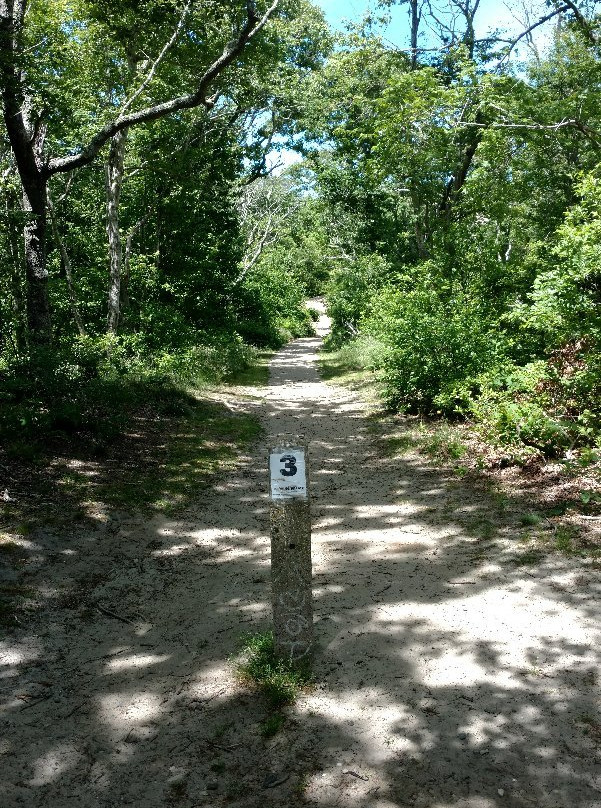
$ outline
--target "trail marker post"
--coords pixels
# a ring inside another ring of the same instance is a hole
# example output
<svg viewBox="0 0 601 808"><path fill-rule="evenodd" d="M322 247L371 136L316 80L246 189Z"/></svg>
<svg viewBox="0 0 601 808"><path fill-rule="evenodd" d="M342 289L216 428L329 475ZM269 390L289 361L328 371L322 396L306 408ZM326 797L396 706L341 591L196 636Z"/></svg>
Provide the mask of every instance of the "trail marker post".
<svg viewBox="0 0 601 808"><path fill-rule="evenodd" d="M270 514L271 536L271 570L274 635L276 655L299 666L310 664L313 650L313 622L310 509L307 444L303 436L279 435L274 438L274 444L269 450L269 461L271 500Z"/></svg>

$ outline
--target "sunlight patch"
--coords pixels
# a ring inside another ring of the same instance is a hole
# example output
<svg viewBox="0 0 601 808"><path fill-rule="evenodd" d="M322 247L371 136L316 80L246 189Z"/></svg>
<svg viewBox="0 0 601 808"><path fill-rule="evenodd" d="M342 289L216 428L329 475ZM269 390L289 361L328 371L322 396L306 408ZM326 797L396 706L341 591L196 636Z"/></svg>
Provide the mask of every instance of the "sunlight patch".
<svg viewBox="0 0 601 808"><path fill-rule="evenodd" d="M153 551L151 555L156 558L172 556L176 556L188 551L194 547L194 544L189 543L173 545L170 547L165 549L157 550Z"/></svg>
<svg viewBox="0 0 601 808"><path fill-rule="evenodd" d="M334 584L329 584L319 587L313 587L313 593L314 597L319 597L324 596L328 594L339 594L345 592L347 587L342 585Z"/></svg>
<svg viewBox="0 0 601 808"><path fill-rule="evenodd" d="M33 776L28 783L33 786L41 786L49 784L56 780L63 774L77 765L81 758L80 752L71 744L67 743L60 745L54 749L47 752L35 761L33 765L34 772Z"/></svg>
<svg viewBox="0 0 601 808"><path fill-rule="evenodd" d="M451 648L446 650L441 648L435 658L419 660L416 667L421 671L421 680L429 687L459 687L472 686L485 681L494 681L495 685L506 687L510 689L516 687L516 683L509 671L497 671L493 677L477 659L472 651L463 651Z"/></svg>
<svg viewBox="0 0 601 808"><path fill-rule="evenodd" d="M147 654L136 654L129 656L110 660L106 665L107 672L116 672L128 669L139 669L154 665L160 664L167 661L171 658L170 654L159 655Z"/></svg>
<svg viewBox="0 0 601 808"><path fill-rule="evenodd" d="M40 656L40 649L34 641L27 645L26 641L20 643L9 643L7 640L0 642L0 666L15 666L27 663L32 661Z"/></svg>
<svg viewBox="0 0 601 808"><path fill-rule="evenodd" d="M219 701L218 697L228 698L229 692L234 683L231 668L223 664L223 662L208 663L203 670L198 672L196 681L191 683L187 691L189 696L194 699L204 700L209 698L213 700Z"/></svg>
<svg viewBox="0 0 601 808"><path fill-rule="evenodd" d="M101 705L100 712L103 722L121 730L133 724L142 724L158 719L165 709L158 695L142 691L137 693L120 693L102 697L100 701Z"/></svg>

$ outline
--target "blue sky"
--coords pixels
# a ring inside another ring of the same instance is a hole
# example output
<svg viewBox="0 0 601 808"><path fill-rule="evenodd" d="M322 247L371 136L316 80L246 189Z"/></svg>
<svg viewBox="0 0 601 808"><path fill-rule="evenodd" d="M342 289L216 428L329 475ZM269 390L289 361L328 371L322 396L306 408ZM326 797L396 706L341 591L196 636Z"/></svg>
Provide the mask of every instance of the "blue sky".
<svg viewBox="0 0 601 808"><path fill-rule="evenodd" d="M524 14L520 0L482 0L476 16L476 29L478 35L482 35L495 28L502 28L514 34L524 29ZM315 4L322 8L329 23L335 28L342 29L344 19L358 21L370 7L374 9L375 3L368 0L314 0ZM408 47L408 29L407 6L392 6L390 12L392 20L385 32L384 36L398 47ZM532 0L527 4L531 9L531 22L548 13L542 0ZM447 5L445 0L434 0L433 5L442 9ZM538 37L540 45L548 33L541 31Z"/></svg>

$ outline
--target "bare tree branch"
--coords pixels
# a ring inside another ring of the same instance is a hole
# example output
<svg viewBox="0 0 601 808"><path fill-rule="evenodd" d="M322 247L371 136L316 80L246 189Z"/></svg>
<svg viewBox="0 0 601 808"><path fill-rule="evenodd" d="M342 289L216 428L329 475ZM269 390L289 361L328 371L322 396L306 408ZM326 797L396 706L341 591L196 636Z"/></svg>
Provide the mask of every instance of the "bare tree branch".
<svg viewBox="0 0 601 808"><path fill-rule="evenodd" d="M428 6L428 14L435 22L438 26L440 31L445 31L448 33L450 42L454 43L456 39L455 25L456 17L453 18L450 25L437 16L432 5L431 0L428 0L427 4Z"/></svg>
<svg viewBox="0 0 601 808"><path fill-rule="evenodd" d="M556 9L552 12L538 20L523 31L516 37L512 40L509 40L509 47L501 62L506 61L519 41L528 36L537 28L565 11L569 10L569 5L563 5Z"/></svg>
<svg viewBox="0 0 601 808"><path fill-rule="evenodd" d="M495 36L490 36L474 38L473 43L503 43L508 46L507 51L499 63L501 65L508 60L514 48L521 40L530 36L532 32L545 23L565 12L572 12L583 33L591 44L598 45L599 41L590 25L573 0L561 0L561 4L548 14L542 17L527 27L512 39ZM442 47L434 48L417 48L416 53L441 52L453 48L461 41L465 41L465 35L462 37L458 36L456 27L458 15L453 15L451 19L447 20L437 15L437 11L432 4L432 0L426 0L430 18L437 24L439 36L443 31L448 35L442 38L446 40ZM473 20L481 0L477 0L472 9L470 3L459 0L452 0L451 4L461 12L469 26L473 24ZM395 46L394 50L401 52L413 53L413 48L399 48Z"/></svg>
<svg viewBox="0 0 601 808"><path fill-rule="evenodd" d="M68 178L63 192L56 202L59 204L66 200L70 192L71 187L74 180L74 175L75 174L71 173Z"/></svg>
<svg viewBox="0 0 601 808"><path fill-rule="evenodd" d="M127 310L129 309L130 301L129 295L130 275L131 260L134 236L147 222L154 211L154 207L150 207L144 216L133 225L128 232L126 238L121 281L121 303L122 315L126 315Z"/></svg>
<svg viewBox="0 0 601 808"><path fill-rule="evenodd" d="M274 0L263 16L259 19L254 2L248 0L247 5L248 11L247 20L236 39L226 45L221 55L209 66L201 77L196 88L192 93L174 98L169 100L126 115L122 115L103 126L79 153L64 157L51 159L48 163L46 169L48 175L72 170L92 162L104 144L118 132L127 127L156 120L171 113L200 106L210 109L216 100L207 96L210 85L237 57L243 50L247 43L263 29L279 4L279 0Z"/></svg>
<svg viewBox="0 0 601 808"><path fill-rule="evenodd" d="M120 112L120 116L124 113L148 86L154 77L158 67L168 52L175 42L183 26L190 9L192 0L188 0L182 11L179 21L170 38L164 46L154 62L142 83L129 99L123 105Z"/></svg>
<svg viewBox="0 0 601 808"><path fill-rule="evenodd" d="M583 122L576 119L564 119L553 124L527 123L511 123L499 122L487 123L465 122L458 121L454 126L467 127L501 129L531 130L540 131L557 131L564 128L575 128L598 146L601 146L601 132L594 129Z"/></svg>
<svg viewBox="0 0 601 808"><path fill-rule="evenodd" d="M268 179L254 185L248 184L243 187L239 202L239 206L242 229L246 236L246 245L241 272L234 284L239 284L256 264L266 248L279 240L281 228L284 222L298 210L301 204L301 198L291 191L284 178Z"/></svg>

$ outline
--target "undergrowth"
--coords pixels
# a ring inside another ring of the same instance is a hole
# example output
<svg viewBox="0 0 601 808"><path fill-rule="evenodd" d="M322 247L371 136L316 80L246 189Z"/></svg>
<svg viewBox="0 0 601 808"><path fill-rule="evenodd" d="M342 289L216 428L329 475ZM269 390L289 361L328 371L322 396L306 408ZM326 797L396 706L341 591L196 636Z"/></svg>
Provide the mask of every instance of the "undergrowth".
<svg viewBox="0 0 601 808"><path fill-rule="evenodd" d="M267 382L269 353L262 354L234 340L236 344L224 347L218 360L213 350L214 362L203 363L197 351L186 366L183 354L143 363L139 357L131 366L114 355L92 362L93 368L87 372L84 363L71 371L82 383L69 394L66 374L52 379L50 370L39 370L30 391L26 386L26 372L12 369L12 385L3 380L5 399L0 426L0 492L8 492L0 504L0 522L7 530L27 535L41 522L50 527L86 517L101 508L150 508L171 513L191 502L216 474L236 465L241 451L259 434L260 428L254 416L236 412L207 390L208 386L247 385L260 386Z"/></svg>
<svg viewBox="0 0 601 808"><path fill-rule="evenodd" d="M190 391L202 389L252 365L257 355L256 349L244 344L239 335L223 333L199 335L200 343L194 346L166 351L151 351L133 336L92 338L82 337L61 348L51 349L39 348L24 357L0 363L0 440L9 457L33 459L39 446L84 435L99 447L117 438L127 425L132 414L143 408L153 407L159 416L186 414L190 403Z"/></svg>
<svg viewBox="0 0 601 808"><path fill-rule="evenodd" d="M203 490L220 474L234 468L250 443L260 434L261 427L255 416L234 410L220 399L247 397L246 386L261 386L267 383L269 354L254 352L238 366L230 362L228 376L215 388L193 389L173 372L170 378L128 373L112 378L95 379L103 396L68 395L55 411L53 422L47 416L41 424L24 426L21 435L15 430L5 430L0 448L0 566L6 566L8 579L0 582L0 625L12 628L32 593L20 584L20 573L30 553L27 548L38 527L50 532L108 518L113 510L123 509L174 514L202 497ZM68 406L78 419L65 419ZM204 379L219 378L206 371Z"/></svg>
<svg viewBox="0 0 601 808"><path fill-rule="evenodd" d="M533 453L530 447L495 445L474 421L449 419L440 414L431 416L399 414L378 406L372 407L370 429L384 456L401 462L409 455L426 458L452 473L463 486L474 487L480 497L490 498L490 506L528 530L524 540L526 544L513 559L519 566L538 563L551 552L585 560L596 565L601 559L601 544L595 530L601 511L601 497L599 490L601 467L598 451L584 447L568 452L564 458L545 459L544 453ZM336 351L324 351L321 356L322 374L326 379L358 391L373 405L378 377L365 369L365 345L360 339ZM475 534L483 538L490 532L487 526L472 525Z"/></svg>

